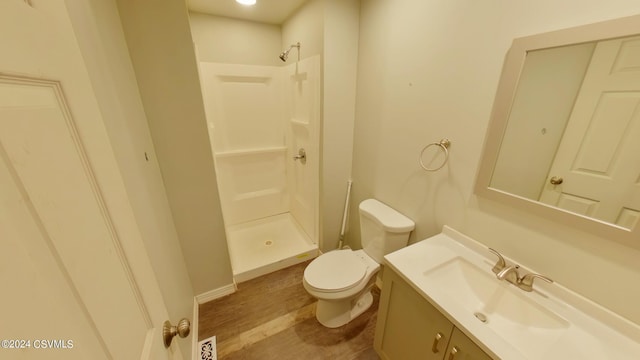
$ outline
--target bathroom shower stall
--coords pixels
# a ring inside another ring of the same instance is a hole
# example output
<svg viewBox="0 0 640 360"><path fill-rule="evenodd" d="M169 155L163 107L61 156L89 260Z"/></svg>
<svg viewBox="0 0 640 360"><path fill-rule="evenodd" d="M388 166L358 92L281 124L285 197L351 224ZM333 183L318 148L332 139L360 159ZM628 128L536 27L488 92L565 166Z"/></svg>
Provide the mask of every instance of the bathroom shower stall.
<svg viewBox="0 0 640 360"><path fill-rule="evenodd" d="M316 257L318 252L319 227L318 223L319 173L320 69L319 55L281 66L262 66L200 62L199 67L209 133L217 174L217 181L231 261L235 280L241 282Z"/></svg>

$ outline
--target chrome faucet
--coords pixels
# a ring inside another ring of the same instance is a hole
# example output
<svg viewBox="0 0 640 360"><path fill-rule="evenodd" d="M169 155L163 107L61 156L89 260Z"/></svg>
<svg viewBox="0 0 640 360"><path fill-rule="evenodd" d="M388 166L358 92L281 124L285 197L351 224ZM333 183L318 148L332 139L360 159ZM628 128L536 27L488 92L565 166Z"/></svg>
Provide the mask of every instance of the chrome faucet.
<svg viewBox="0 0 640 360"><path fill-rule="evenodd" d="M517 265L513 266L504 267L499 273L496 274L496 278L499 280L506 280L511 283L515 285L518 285L519 281L519 274L518 272L519 266Z"/></svg>
<svg viewBox="0 0 640 360"><path fill-rule="evenodd" d="M518 270L520 265L508 265L501 254L490 247L489 251L498 256L498 259L492 270L495 273L498 280L505 280L523 290L529 292L533 291L533 282L536 277L552 284L554 280L542 275L533 273L525 274L524 276L520 277Z"/></svg>

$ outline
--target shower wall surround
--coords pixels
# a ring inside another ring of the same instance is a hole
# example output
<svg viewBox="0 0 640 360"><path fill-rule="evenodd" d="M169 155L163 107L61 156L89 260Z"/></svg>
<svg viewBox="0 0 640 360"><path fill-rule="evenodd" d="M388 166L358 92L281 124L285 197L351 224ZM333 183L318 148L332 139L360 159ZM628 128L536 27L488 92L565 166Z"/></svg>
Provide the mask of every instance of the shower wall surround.
<svg viewBox="0 0 640 360"><path fill-rule="evenodd" d="M281 67L207 63L200 63L200 71L208 125L218 176L218 184L226 227L286 212L290 212L311 239L317 243L318 235L317 224L319 145L318 123L320 118L319 79L319 57L315 56ZM306 149L307 160L304 164L291 158L302 148Z"/></svg>
<svg viewBox="0 0 640 360"><path fill-rule="evenodd" d="M346 185L351 176L353 141L353 127L355 115L355 103L360 7L360 0L309 0L281 25L262 24L193 12L189 14L193 39L195 43L200 61L249 65L284 66L277 54L291 44L301 42L300 60L315 56L320 56L321 75L320 79L321 117L318 130L321 138L319 159L321 172L320 176L319 245L322 251L332 250L337 246L346 192ZM287 64L297 59L293 50Z"/></svg>

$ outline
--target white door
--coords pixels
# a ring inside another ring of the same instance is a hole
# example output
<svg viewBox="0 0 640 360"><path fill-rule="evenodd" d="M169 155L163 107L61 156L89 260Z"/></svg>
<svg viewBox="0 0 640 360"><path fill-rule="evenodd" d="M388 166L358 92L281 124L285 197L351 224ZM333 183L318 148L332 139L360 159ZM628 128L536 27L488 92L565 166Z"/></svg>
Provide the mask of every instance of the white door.
<svg viewBox="0 0 640 360"><path fill-rule="evenodd" d="M541 201L564 209L628 228L633 228L640 218L640 37L601 41L596 47L579 94L541 196ZM551 177L563 178L560 185L550 184Z"/></svg>
<svg viewBox="0 0 640 360"><path fill-rule="evenodd" d="M0 176L0 283L2 287L0 301L0 359L182 359L177 349L164 350L161 337L162 322L168 315L139 235L86 71L74 37L64 2L60 0L35 1L3 0L0 4Z"/></svg>
<svg viewBox="0 0 640 360"><path fill-rule="evenodd" d="M290 190L290 209L291 213L314 243L319 239L318 230L319 164L320 163L319 144L320 98L320 61L319 56L314 56L285 66L285 88L288 113L287 119L289 142L289 163L288 167ZM306 163L290 160L293 156L298 154L299 149L305 149L306 155Z"/></svg>

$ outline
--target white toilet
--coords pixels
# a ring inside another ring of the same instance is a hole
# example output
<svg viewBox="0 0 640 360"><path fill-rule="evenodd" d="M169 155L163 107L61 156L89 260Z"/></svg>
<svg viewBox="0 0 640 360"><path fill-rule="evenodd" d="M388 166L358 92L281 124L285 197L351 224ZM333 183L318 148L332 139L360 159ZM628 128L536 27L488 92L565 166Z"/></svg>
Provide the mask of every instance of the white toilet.
<svg viewBox="0 0 640 360"><path fill-rule="evenodd" d="M374 199L366 199L359 205L362 250L337 250L324 253L312 261L305 269L303 279L303 285L309 294L318 299L316 318L323 325L330 328L335 328L346 324L369 308L372 304L373 298L370 291L373 284L374 276L378 271L383 260L383 256L407 245L410 232L414 229L415 223L410 219L384 204Z"/></svg>

